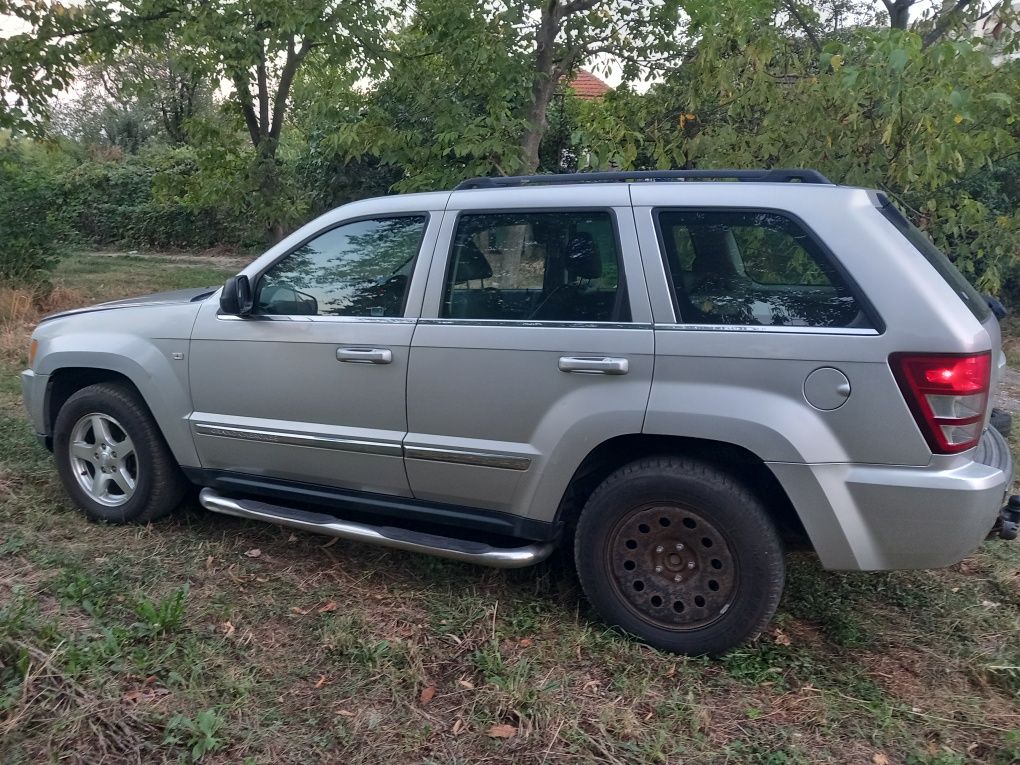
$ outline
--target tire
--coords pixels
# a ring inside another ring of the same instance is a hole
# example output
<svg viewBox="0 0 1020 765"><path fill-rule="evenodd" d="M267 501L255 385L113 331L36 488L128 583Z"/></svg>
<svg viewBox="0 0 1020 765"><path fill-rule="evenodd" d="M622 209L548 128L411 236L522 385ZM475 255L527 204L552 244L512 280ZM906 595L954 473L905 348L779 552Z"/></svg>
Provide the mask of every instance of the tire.
<svg viewBox="0 0 1020 765"><path fill-rule="evenodd" d="M990 417L990 425L994 428L1005 438L1009 438L1011 432L1012 420L1012 415L1007 411L1000 408L993 408Z"/></svg>
<svg viewBox="0 0 1020 765"><path fill-rule="evenodd" d="M761 501L732 476L705 462L687 458L662 456L642 459L618 469L596 488L582 509L575 536L575 561L581 586L595 611L605 620L658 649L689 655L717 655L742 644L760 632L768 623L778 606L784 583L784 561L781 540Z"/></svg>
<svg viewBox="0 0 1020 765"><path fill-rule="evenodd" d="M67 493L90 520L117 523L147 523L168 515L180 504L188 485L149 410L134 390L125 385L110 383L90 385L73 394L58 412L54 428L54 452L58 473ZM102 478L96 482L97 471Z"/></svg>

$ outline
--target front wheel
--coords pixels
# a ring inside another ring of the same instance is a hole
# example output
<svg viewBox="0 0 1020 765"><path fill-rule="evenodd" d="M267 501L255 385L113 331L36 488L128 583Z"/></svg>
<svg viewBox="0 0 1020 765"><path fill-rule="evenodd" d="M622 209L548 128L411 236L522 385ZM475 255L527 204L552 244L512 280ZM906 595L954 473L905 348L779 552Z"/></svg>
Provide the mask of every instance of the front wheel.
<svg viewBox="0 0 1020 765"><path fill-rule="evenodd" d="M782 592L784 580L783 548L775 528L758 498L728 474L707 463L680 457L656 457L639 460L615 471L593 492L580 515L575 538L575 557L579 578L589 601L602 618L655 647L683 654L720 654L743 643L762 630L774 614Z"/></svg>
<svg viewBox="0 0 1020 765"><path fill-rule="evenodd" d="M187 484L148 409L135 392L124 385L104 383L86 387L72 395L60 409L54 427L54 454L59 475L68 494L90 519L121 523L146 523L168 514L182 501Z"/></svg>

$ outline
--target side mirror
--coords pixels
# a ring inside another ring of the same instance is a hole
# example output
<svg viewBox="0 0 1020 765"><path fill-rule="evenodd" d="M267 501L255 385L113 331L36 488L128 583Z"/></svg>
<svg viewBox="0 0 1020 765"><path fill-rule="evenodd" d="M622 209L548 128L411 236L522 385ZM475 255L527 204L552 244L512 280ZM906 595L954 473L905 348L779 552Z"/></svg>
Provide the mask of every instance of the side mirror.
<svg viewBox="0 0 1020 765"><path fill-rule="evenodd" d="M220 312L227 315L248 316L253 310L253 296L250 282L247 276L242 274L237 276L231 277L225 282L220 298Z"/></svg>

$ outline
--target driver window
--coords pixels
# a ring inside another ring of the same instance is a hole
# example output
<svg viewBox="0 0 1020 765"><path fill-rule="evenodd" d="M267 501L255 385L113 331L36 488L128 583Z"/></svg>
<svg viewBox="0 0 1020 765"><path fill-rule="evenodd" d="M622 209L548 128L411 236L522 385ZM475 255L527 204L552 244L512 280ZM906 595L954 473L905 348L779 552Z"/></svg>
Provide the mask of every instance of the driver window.
<svg viewBox="0 0 1020 765"><path fill-rule="evenodd" d="M415 260L423 237L427 218L422 215L356 221L330 229L299 247L269 269L260 279L256 290L255 313L266 315L389 317L402 316Z"/></svg>

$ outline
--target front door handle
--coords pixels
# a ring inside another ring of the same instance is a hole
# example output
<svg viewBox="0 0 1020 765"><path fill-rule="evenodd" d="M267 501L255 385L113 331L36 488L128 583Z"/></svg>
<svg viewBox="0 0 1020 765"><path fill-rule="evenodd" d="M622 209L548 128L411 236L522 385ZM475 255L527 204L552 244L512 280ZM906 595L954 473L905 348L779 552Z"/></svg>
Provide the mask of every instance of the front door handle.
<svg viewBox="0 0 1020 765"><path fill-rule="evenodd" d="M344 362L360 363L383 364L388 364L392 362L393 358L391 349L385 348L354 347L339 347L336 352L337 361Z"/></svg>
<svg viewBox="0 0 1020 765"><path fill-rule="evenodd" d="M561 371L592 374L619 375L627 374L629 370L629 363L627 358L599 357L582 357L562 356L559 360L558 366Z"/></svg>

